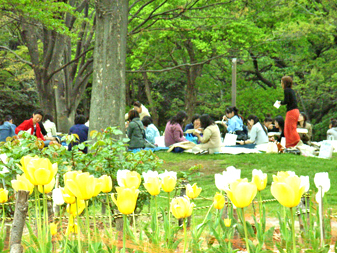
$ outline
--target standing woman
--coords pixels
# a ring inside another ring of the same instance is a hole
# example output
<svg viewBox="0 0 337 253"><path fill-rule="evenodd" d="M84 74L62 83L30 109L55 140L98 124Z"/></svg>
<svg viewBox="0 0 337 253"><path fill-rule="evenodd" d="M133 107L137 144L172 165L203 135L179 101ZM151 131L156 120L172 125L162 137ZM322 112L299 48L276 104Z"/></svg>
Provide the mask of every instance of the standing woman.
<svg viewBox="0 0 337 253"><path fill-rule="evenodd" d="M282 105L287 105L287 110L284 129L284 133L286 140L286 148L293 147L297 145L300 140L300 136L297 132L297 124L299 117L299 113L300 115L297 105L297 101L295 93L293 89L292 90L293 81L291 77L289 76L285 76L281 78L281 83L283 90L284 88L284 100L280 102L278 102Z"/></svg>

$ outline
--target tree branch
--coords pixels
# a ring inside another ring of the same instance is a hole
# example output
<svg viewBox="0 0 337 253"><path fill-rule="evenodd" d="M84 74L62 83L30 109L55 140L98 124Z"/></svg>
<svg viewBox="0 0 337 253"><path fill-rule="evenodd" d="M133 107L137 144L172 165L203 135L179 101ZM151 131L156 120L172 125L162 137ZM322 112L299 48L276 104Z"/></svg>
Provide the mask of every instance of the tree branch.
<svg viewBox="0 0 337 253"><path fill-rule="evenodd" d="M33 63L30 62L25 60L18 55L12 50L5 46L0 46L0 48L4 49L12 53L22 62L29 65L31 67L33 67Z"/></svg>

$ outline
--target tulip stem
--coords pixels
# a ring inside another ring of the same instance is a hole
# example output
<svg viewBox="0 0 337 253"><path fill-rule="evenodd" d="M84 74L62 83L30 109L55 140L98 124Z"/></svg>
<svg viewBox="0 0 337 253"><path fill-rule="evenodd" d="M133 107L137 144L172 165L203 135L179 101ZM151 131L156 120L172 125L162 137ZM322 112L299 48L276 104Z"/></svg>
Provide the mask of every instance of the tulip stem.
<svg viewBox="0 0 337 253"><path fill-rule="evenodd" d="M36 185L34 191L35 191L34 195L35 193L35 207L36 223L38 235L38 238L41 239L41 233L40 218L39 214L40 208L39 202L38 189Z"/></svg>
<svg viewBox="0 0 337 253"><path fill-rule="evenodd" d="M79 219L78 204L78 199L76 196L76 211L77 217L76 215L77 220L78 232L78 252L82 252L81 248L80 235L80 228ZM75 223L74 225L74 231L75 229Z"/></svg>
<svg viewBox="0 0 337 253"><path fill-rule="evenodd" d="M259 199L259 209L260 219L260 223L262 226L262 220L263 218L262 215L263 217L262 212L262 198L261 193L262 192L258 191Z"/></svg>
<svg viewBox="0 0 337 253"><path fill-rule="evenodd" d="M89 246L88 244L89 250L91 246L91 241L90 230L89 215L88 206L89 206L88 204L89 200L85 200L86 208L86 218L87 228L88 238ZM90 252L90 250L88 251Z"/></svg>
<svg viewBox="0 0 337 253"><path fill-rule="evenodd" d="M291 206L290 210L291 214L292 230L293 247L293 253L296 253L296 244L295 231L294 216L293 212L293 208Z"/></svg>
<svg viewBox="0 0 337 253"><path fill-rule="evenodd" d="M248 237L247 228L245 218L244 212L244 208L242 208L242 214L241 212L242 216L242 220L244 227L245 239L247 252L249 253L250 252L249 248Z"/></svg>
<svg viewBox="0 0 337 253"><path fill-rule="evenodd" d="M96 223L96 206L94 202L93 207L93 213L94 227L94 241L98 240L97 239Z"/></svg>
<svg viewBox="0 0 337 253"><path fill-rule="evenodd" d="M186 251L187 239L186 224L186 218L183 218L183 222L184 236L184 246L183 253L187 252Z"/></svg>
<svg viewBox="0 0 337 253"><path fill-rule="evenodd" d="M212 208L214 204L214 202L213 202L208 211L202 223L203 224L204 224Z"/></svg>
<svg viewBox="0 0 337 253"><path fill-rule="evenodd" d="M155 209L156 223L156 229L155 234L156 232L156 238L158 239L159 236L158 233L159 235L158 226L158 222L157 207L157 200L156 196L154 196L155 204ZM156 239L157 243L158 243L158 240L157 241Z"/></svg>
<svg viewBox="0 0 337 253"><path fill-rule="evenodd" d="M168 192L168 238L167 236L168 245L169 247L170 241L170 237L171 239L170 234L170 192Z"/></svg>
<svg viewBox="0 0 337 253"><path fill-rule="evenodd" d="M45 194L45 187L46 186L42 185L43 193L43 206L44 212L43 210L44 218L44 230L45 236L46 234L48 238L48 221L47 206L47 202Z"/></svg>
<svg viewBox="0 0 337 253"><path fill-rule="evenodd" d="M1 236L3 236L4 229L5 217L5 209L4 204L2 204L3 214L3 218L1 226Z"/></svg>
<svg viewBox="0 0 337 253"><path fill-rule="evenodd" d="M121 252L125 253L126 251L126 225L127 221L126 216L127 215L123 214L123 251Z"/></svg>
<svg viewBox="0 0 337 253"><path fill-rule="evenodd" d="M111 215L111 211L109 201L109 195L110 194L106 193L107 204L108 208L109 218L109 222L110 232L112 236L112 226Z"/></svg>

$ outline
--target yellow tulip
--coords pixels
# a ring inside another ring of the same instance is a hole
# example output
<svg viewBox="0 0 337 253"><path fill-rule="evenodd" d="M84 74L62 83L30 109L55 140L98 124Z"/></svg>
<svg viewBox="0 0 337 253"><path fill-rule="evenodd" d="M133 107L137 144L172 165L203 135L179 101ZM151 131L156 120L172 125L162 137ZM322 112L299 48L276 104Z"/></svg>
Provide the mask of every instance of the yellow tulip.
<svg viewBox="0 0 337 253"><path fill-rule="evenodd" d="M249 183L247 179L243 179L241 180L239 179L230 184L230 188L226 190L227 195L234 205L239 208L243 208L249 206L252 201L256 195L257 191L257 186L253 183Z"/></svg>
<svg viewBox="0 0 337 253"><path fill-rule="evenodd" d="M158 177L149 177L146 183L144 183L144 186L149 193L153 196L155 196L159 194L160 192L160 185L161 185L160 181Z"/></svg>
<svg viewBox="0 0 337 253"><path fill-rule="evenodd" d="M76 200L75 196L70 195L63 189L61 189L62 193L62 196L65 203L69 204L73 204L77 201Z"/></svg>
<svg viewBox="0 0 337 253"><path fill-rule="evenodd" d="M281 205L288 207L294 207L298 205L305 190L305 186L301 186L301 181L299 177L295 175L296 176L290 176L286 178L285 178L284 182L273 182L271 187L271 191L272 195L276 198Z"/></svg>
<svg viewBox="0 0 337 253"><path fill-rule="evenodd" d="M176 185L176 181L178 180L172 176L167 176L163 178L162 179L161 186L164 192L172 192L174 189Z"/></svg>
<svg viewBox="0 0 337 253"><path fill-rule="evenodd" d="M224 223L226 227L230 227L231 225L231 219L229 218L225 218L224 221Z"/></svg>
<svg viewBox="0 0 337 253"><path fill-rule="evenodd" d="M108 193L111 192L112 188L112 180L110 176L104 175L100 177L100 178L102 185L102 190L100 190L104 193Z"/></svg>
<svg viewBox="0 0 337 253"><path fill-rule="evenodd" d="M267 174L262 172L263 171L254 169L252 173L253 173L252 182L257 186L257 190L260 191L261 191L266 188L267 182Z"/></svg>
<svg viewBox="0 0 337 253"><path fill-rule="evenodd" d="M138 189L141 183L141 178L140 174L135 171L130 171L126 173L126 177L124 178L122 178L124 185L124 187L129 188L135 187L133 188Z"/></svg>
<svg viewBox="0 0 337 253"><path fill-rule="evenodd" d="M278 171L276 177L274 174L273 177L273 181L276 182L284 182L286 178L290 176L288 172L280 171Z"/></svg>
<svg viewBox="0 0 337 253"><path fill-rule="evenodd" d="M221 209L224 207L225 203L225 199L223 195L217 192L214 197L214 206L215 208L220 210Z"/></svg>
<svg viewBox="0 0 337 253"><path fill-rule="evenodd" d="M53 178L51 182L49 184L42 186L43 185L38 185L38 189L40 193L43 193L43 189L45 194L50 193L53 189L55 185L55 178ZM44 190L43 188L44 186Z"/></svg>
<svg viewBox="0 0 337 253"><path fill-rule="evenodd" d="M57 163L52 164L49 159L45 158L42 158L26 156L22 157L20 161L22 165L21 169L22 169L25 174L27 179L34 185L46 185L50 183L55 176L57 172L58 168Z"/></svg>
<svg viewBox="0 0 337 253"><path fill-rule="evenodd" d="M70 214L68 225L68 227L66 231L66 235L68 235L72 233L73 233L77 234L78 232L78 227L76 223L74 223L74 217L71 215Z"/></svg>
<svg viewBox="0 0 337 253"><path fill-rule="evenodd" d="M77 200L77 203L78 207L76 207L76 203L72 204L68 204L66 210L68 213L75 217L76 215L77 217L77 211L79 216L83 211L85 209L86 205L84 200Z"/></svg>
<svg viewBox="0 0 337 253"><path fill-rule="evenodd" d="M8 190L6 190L2 188L0 188L0 204L4 203L8 201Z"/></svg>
<svg viewBox="0 0 337 253"><path fill-rule="evenodd" d="M190 199L194 199L198 197L200 194L202 190L202 188L201 187L197 187L197 184L195 183L191 186L189 183L186 187L186 194Z"/></svg>
<svg viewBox="0 0 337 253"><path fill-rule="evenodd" d="M171 201L170 210L176 219L185 218L191 216L193 209L194 205L195 207L194 203L190 203L190 199L186 196L184 197L177 197L175 198Z"/></svg>
<svg viewBox="0 0 337 253"><path fill-rule="evenodd" d="M28 191L30 192L29 194L31 195L34 189L34 185L27 179L25 173L21 174L23 175L18 175L16 176L16 180L13 180L11 181L13 189L17 192L20 190Z"/></svg>
<svg viewBox="0 0 337 253"><path fill-rule="evenodd" d="M67 188L66 191L70 191L73 195L79 199L83 200L87 200L93 197L93 196L95 192L95 178L87 172L85 173L80 173L76 175L73 179L67 179L65 183L65 188Z"/></svg>
<svg viewBox="0 0 337 253"><path fill-rule="evenodd" d="M51 235L56 235L57 233L57 224L55 223L50 223L50 231Z"/></svg>
<svg viewBox="0 0 337 253"><path fill-rule="evenodd" d="M70 171L66 172L63 176L64 180L65 183L68 179L72 179L74 180L78 174L82 173L82 171Z"/></svg>
<svg viewBox="0 0 337 253"><path fill-rule="evenodd" d="M115 198L115 194L111 195L113 201L116 205L117 206L119 211L123 214L130 214L134 212L139 192L139 190L134 187L130 188L118 187L116 187L117 195L117 199Z"/></svg>
<svg viewBox="0 0 337 253"><path fill-rule="evenodd" d="M102 181L99 179L95 178L94 183L95 185L93 197L96 197L102 190Z"/></svg>

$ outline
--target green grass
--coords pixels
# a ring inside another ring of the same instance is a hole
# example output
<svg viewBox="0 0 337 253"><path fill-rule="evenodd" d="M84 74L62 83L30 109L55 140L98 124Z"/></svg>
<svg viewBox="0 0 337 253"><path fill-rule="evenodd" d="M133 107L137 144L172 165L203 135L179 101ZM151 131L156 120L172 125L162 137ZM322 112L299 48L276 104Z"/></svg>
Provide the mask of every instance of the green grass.
<svg viewBox="0 0 337 253"><path fill-rule="evenodd" d="M270 188L272 181L272 175L274 175L279 171L293 171L299 176L310 176L310 182L311 198L313 202L317 189L314 183L314 175L318 172L328 172L331 184L331 188L325 195L326 202L324 208L332 208L335 214L337 210L337 154L334 154L332 159L323 159L312 157L307 157L290 154L253 154L231 155L222 154L212 155L197 155L184 153L180 154L163 152L157 152L158 157L164 160L164 164L160 167L163 169L175 171L179 172L186 171L191 167L197 164L204 165L199 171L202 175L191 175L190 184L196 183L203 189L200 196L211 199L218 190L215 185L214 174L221 173L229 166L233 166L241 170L241 178L247 178L250 182L252 175L252 169L260 169L268 175L268 183L266 189L261 192L263 199L272 199ZM271 202L266 204L266 212L269 217L277 217L276 213L282 207L276 202ZM195 206L209 206L213 201L198 199ZM196 215L200 217L205 215L208 209L198 211ZM252 213L253 209L251 205L247 211ZM165 193L161 193L160 196L166 196Z"/></svg>

